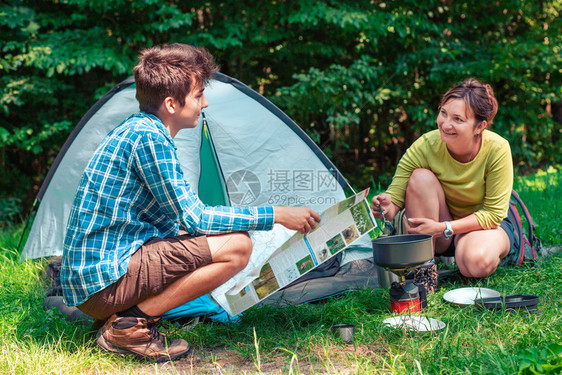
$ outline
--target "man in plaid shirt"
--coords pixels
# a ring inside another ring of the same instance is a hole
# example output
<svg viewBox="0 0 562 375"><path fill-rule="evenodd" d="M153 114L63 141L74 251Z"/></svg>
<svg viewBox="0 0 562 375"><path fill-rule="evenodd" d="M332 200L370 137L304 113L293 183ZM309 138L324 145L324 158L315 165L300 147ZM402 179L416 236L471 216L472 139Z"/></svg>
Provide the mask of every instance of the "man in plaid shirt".
<svg viewBox="0 0 562 375"><path fill-rule="evenodd" d="M64 246L61 280L66 303L97 319L107 320L98 333L97 344L105 350L119 354L133 354L159 361L174 360L187 355L191 347L185 340L179 339L168 342L155 327L163 313L211 291L225 282L245 267L252 251L252 242L246 232L250 230L270 230L276 222L305 234L316 226L321 216L307 207L213 207L203 204L184 179L173 139L180 129L196 127L202 109L208 106L204 93L205 84L217 70L212 57L205 49L181 44L173 44L142 51L138 65L133 70L141 112L130 117L112 131L94 153L82 177L69 218Z"/></svg>

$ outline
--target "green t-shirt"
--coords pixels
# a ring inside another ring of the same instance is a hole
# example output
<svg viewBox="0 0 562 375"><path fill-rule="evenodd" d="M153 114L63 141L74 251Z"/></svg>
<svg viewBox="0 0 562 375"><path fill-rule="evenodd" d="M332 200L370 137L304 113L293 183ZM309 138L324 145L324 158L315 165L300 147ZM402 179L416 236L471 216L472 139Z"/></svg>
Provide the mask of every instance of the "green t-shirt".
<svg viewBox="0 0 562 375"><path fill-rule="evenodd" d="M391 196L393 202L403 209L407 182L413 170L419 168L424 168L432 171L436 176L442 185L450 212L454 219L459 219L475 213L478 221L484 229L495 228L506 217L513 183L513 167L510 147L508 141L492 131L485 130L482 134L482 145L477 155L472 161L465 163L459 162L452 157L447 149L446 145L441 139L438 128L421 136L411 145L401 159L399 163L391 184L386 192Z"/></svg>

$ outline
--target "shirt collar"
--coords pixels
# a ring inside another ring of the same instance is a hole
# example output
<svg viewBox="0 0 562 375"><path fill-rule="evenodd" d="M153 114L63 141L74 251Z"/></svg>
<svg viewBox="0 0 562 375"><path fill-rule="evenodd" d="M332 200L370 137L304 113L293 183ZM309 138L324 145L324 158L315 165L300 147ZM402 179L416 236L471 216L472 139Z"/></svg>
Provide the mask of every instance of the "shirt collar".
<svg viewBox="0 0 562 375"><path fill-rule="evenodd" d="M166 138L173 146L176 150L177 148L168 130L160 119L156 116L150 113L144 112L145 111L140 111L139 115L150 119L152 124L157 128L159 132L163 134Z"/></svg>

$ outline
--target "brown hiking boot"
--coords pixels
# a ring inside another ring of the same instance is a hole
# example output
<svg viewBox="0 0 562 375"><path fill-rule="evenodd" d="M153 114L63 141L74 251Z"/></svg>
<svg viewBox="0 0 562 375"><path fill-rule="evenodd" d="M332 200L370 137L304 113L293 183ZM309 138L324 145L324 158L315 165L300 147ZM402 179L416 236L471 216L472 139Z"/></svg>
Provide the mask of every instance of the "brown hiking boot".
<svg viewBox="0 0 562 375"><path fill-rule="evenodd" d="M192 347L183 339L177 339L170 342L157 330L156 324L161 318L152 318L148 319L133 317L120 317L114 314L107 321L97 334L97 343L102 349L122 355L133 354L143 358L158 362L162 362L179 359L187 355Z"/></svg>

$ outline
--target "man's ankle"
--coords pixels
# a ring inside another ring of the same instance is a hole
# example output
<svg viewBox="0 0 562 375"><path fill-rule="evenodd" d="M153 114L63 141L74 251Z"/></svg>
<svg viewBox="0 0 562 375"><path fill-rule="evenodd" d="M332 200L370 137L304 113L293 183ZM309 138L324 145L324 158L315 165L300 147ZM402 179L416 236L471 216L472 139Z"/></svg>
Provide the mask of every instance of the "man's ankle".
<svg viewBox="0 0 562 375"><path fill-rule="evenodd" d="M117 316L122 317L133 317L149 319L153 317L149 315L148 315L141 310L137 305L134 306L124 311L116 313Z"/></svg>

